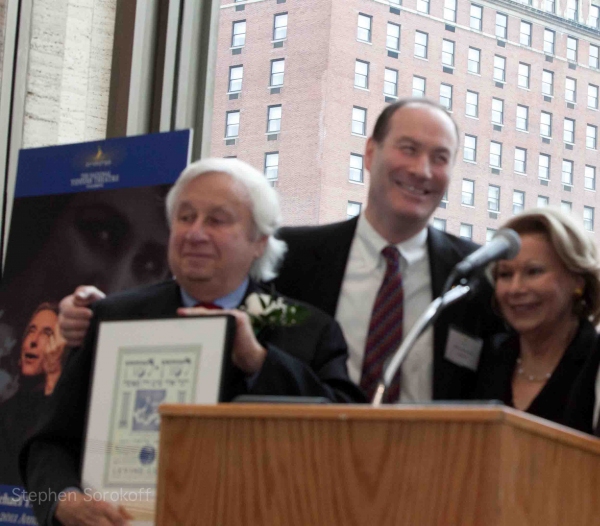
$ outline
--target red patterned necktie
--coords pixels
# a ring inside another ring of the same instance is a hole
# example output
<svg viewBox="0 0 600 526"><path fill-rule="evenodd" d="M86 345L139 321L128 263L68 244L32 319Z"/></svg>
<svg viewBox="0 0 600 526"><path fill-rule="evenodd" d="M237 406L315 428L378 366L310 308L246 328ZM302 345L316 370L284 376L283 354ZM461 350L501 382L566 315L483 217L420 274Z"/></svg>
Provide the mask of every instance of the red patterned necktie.
<svg viewBox="0 0 600 526"><path fill-rule="evenodd" d="M360 385L370 399L372 399L377 385L380 380L385 366L402 341L403 329L403 297L402 278L399 267L399 260L400 256L397 248L393 246L387 246L381 251L387 263L387 268L374 304L366 344ZM383 398L384 403L393 403L399 399L400 391L400 371L399 369Z"/></svg>

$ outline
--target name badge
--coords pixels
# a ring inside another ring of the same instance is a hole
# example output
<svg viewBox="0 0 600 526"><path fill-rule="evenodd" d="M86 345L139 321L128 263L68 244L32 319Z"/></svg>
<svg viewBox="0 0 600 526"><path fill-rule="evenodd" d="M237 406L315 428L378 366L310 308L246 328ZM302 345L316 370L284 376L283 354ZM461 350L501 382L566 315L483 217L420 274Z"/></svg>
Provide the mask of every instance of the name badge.
<svg viewBox="0 0 600 526"><path fill-rule="evenodd" d="M483 339L468 335L454 327L450 327L444 355L446 359L455 364L469 369L473 371L477 370L483 344Z"/></svg>

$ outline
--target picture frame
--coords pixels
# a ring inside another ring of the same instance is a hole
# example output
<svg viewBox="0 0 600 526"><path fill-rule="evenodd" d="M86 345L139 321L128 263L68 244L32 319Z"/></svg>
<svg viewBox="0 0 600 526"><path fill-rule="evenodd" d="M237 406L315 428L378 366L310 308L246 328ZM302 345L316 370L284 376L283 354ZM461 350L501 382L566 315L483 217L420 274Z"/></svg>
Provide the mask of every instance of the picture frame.
<svg viewBox="0 0 600 526"><path fill-rule="evenodd" d="M134 320L100 321L95 350L95 357L86 425L82 466L82 482L84 492L106 500L132 501L134 494L149 502L154 501L158 467L159 422L158 407L161 403L217 404L223 398L223 380L231 350L234 323L233 316L220 315Z"/></svg>

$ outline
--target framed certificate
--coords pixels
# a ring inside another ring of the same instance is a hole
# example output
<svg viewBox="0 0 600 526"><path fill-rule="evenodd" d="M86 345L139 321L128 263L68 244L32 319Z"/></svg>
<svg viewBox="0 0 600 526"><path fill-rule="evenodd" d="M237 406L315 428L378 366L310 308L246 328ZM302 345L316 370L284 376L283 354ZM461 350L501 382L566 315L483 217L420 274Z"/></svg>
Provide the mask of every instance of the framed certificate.
<svg viewBox="0 0 600 526"><path fill-rule="evenodd" d="M186 317L146 320L102 321L99 325L85 438L82 471L82 481L85 490L100 492L102 497L121 492L132 494L143 492L148 499L153 499L156 485L159 435L159 421L158 406L162 403L191 403L214 404L220 400L225 365L230 354L233 317L226 315L200 317Z"/></svg>

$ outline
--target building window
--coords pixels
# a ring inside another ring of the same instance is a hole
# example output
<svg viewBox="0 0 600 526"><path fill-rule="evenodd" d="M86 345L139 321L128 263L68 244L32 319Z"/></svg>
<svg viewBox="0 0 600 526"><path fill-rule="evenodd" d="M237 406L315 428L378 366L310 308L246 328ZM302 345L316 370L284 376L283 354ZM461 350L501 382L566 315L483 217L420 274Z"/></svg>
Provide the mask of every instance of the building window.
<svg viewBox="0 0 600 526"><path fill-rule="evenodd" d="M508 16L505 14L497 12L496 14L496 18L495 33L496 37L500 38L505 39L507 38L507 34Z"/></svg>
<svg viewBox="0 0 600 526"><path fill-rule="evenodd" d="M452 100L453 86L445 84L441 84L440 89L440 104L445 107L448 111L452 111Z"/></svg>
<svg viewBox="0 0 600 526"><path fill-rule="evenodd" d="M457 0L444 0L444 19L451 22L456 22L456 18Z"/></svg>
<svg viewBox="0 0 600 526"><path fill-rule="evenodd" d="M569 102L576 102L576 80L572 78L567 77L565 83L565 100Z"/></svg>
<svg viewBox="0 0 600 526"><path fill-rule="evenodd" d="M594 207L584 206L583 215L583 223L585 230L590 231L594 231Z"/></svg>
<svg viewBox="0 0 600 526"><path fill-rule="evenodd" d="M486 231L486 244L490 243L493 239L494 238L497 231L495 230L497 229L487 228Z"/></svg>
<svg viewBox="0 0 600 526"><path fill-rule="evenodd" d="M278 172L279 152L271 152L265 154L264 168L264 172L267 179L272 182L276 181L278 178Z"/></svg>
<svg viewBox="0 0 600 526"><path fill-rule="evenodd" d="M353 134L364 136L366 135L366 122L367 110L364 108L354 106L352 112L352 124L351 128Z"/></svg>
<svg viewBox="0 0 600 526"><path fill-rule="evenodd" d="M594 5L592 4L590 7L589 18L590 22L590 26L595 28L598 29L600 28L600 6Z"/></svg>
<svg viewBox="0 0 600 526"><path fill-rule="evenodd" d="M500 99L492 98L492 114L491 119L492 123L499 125L503 125L503 115L504 101Z"/></svg>
<svg viewBox="0 0 600 526"><path fill-rule="evenodd" d="M286 13L282 13L274 15L274 19L273 40L275 41L279 40L283 40L287 38L288 14Z"/></svg>
<svg viewBox="0 0 600 526"><path fill-rule="evenodd" d="M233 22L232 31L232 47L241 47L245 45L246 33L246 20L238 21Z"/></svg>
<svg viewBox="0 0 600 526"><path fill-rule="evenodd" d="M552 135L552 114L547 112L541 111L540 130L540 134L542 137L546 137L550 138Z"/></svg>
<svg viewBox="0 0 600 526"><path fill-rule="evenodd" d="M444 39L442 45L442 64L450 67L454 67L454 63L455 43L452 41Z"/></svg>
<svg viewBox="0 0 600 526"><path fill-rule="evenodd" d="M573 144L575 135L574 136L575 130L575 122L573 119L565 118L564 123L563 138L565 142Z"/></svg>
<svg viewBox="0 0 600 526"><path fill-rule="evenodd" d="M595 190L595 184L596 170L594 166L585 165L584 182L584 188L590 190Z"/></svg>
<svg viewBox="0 0 600 526"><path fill-rule="evenodd" d="M550 155L544 154L539 154L539 165L538 178L548 180L550 177L550 159L551 161Z"/></svg>
<svg viewBox="0 0 600 526"><path fill-rule="evenodd" d="M519 63L518 74L518 86L522 88L529 89L530 85L530 65L523 63Z"/></svg>
<svg viewBox="0 0 600 526"><path fill-rule="evenodd" d="M480 57L481 53L479 49L474 48L470 47L468 53L468 70L470 73L479 74L480 72Z"/></svg>
<svg viewBox="0 0 600 526"><path fill-rule="evenodd" d="M573 161L563 159L562 164L562 173L561 180L563 184L573 186L573 169L574 165Z"/></svg>
<svg viewBox="0 0 600 526"><path fill-rule="evenodd" d="M578 21L578 0L567 0L566 18L570 20Z"/></svg>
<svg viewBox="0 0 600 526"><path fill-rule="evenodd" d="M445 219L437 218L433 218L432 226L437 229L444 232L446 231L446 221Z"/></svg>
<svg viewBox="0 0 600 526"><path fill-rule="evenodd" d="M502 158L502 144L498 142L491 141L490 145L490 149L489 162L490 166L496 168L501 168Z"/></svg>
<svg viewBox="0 0 600 526"><path fill-rule="evenodd" d="M355 67L354 86L359 88L368 89L369 63L364 61L356 60Z"/></svg>
<svg viewBox="0 0 600 526"><path fill-rule="evenodd" d="M500 187L493 185L488 185L488 210L494 212L500 212Z"/></svg>
<svg viewBox="0 0 600 526"><path fill-rule="evenodd" d="M598 107L599 87L595 85L589 84L588 87L588 107L594 109L598 109Z"/></svg>
<svg viewBox="0 0 600 526"><path fill-rule="evenodd" d="M429 4L429 0L417 0L417 11L421 12L422 13L429 14L429 10L430 8Z"/></svg>
<svg viewBox="0 0 600 526"><path fill-rule="evenodd" d="M398 71L390 68L385 68L384 77L384 94L388 96L397 97L398 79Z"/></svg>
<svg viewBox="0 0 600 526"><path fill-rule="evenodd" d="M477 143L477 137L468 135L465 135L465 140L464 144L463 157L464 160L474 162L476 161Z"/></svg>
<svg viewBox="0 0 600 526"><path fill-rule="evenodd" d="M240 110L230 111L226 113L226 123L225 138L233 138L238 137L239 132L240 114Z"/></svg>
<svg viewBox="0 0 600 526"><path fill-rule="evenodd" d="M360 202L348 201L347 204L347 218L350 219L359 215L361 211L362 206Z"/></svg>
<svg viewBox="0 0 600 526"><path fill-rule="evenodd" d="M528 106L517 105L516 120L516 129L522 131L528 131Z"/></svg>
<svg viewBox="0 0 600 526"><path fill-rule="evenodd" d="M544 29L544 38L543 49L546 54L554 55L555 50L555 32L548 29Z"/></svg>
<svg viewBox="0 0 600 526"><path fill-rule="evenodd" d="M544 207L549 206L549 197L540 195L538 195L537 202L537 207L541 207L540 208Z"/></svg>
<svg viewBox="0 0 600 526"><path fill-rule="evenodd" d="M415 41L414 56L421 58L427 58L428 52L428 34L420 31L415 31Z"/></svg>
<svg viewBox="0 0 600 526"><path fill-rule="evenodd" d="M365 42L371 42L371 35L372 17L361 13L358 14L357 33L357 40Z"/></svg>
<svg viewBox="0 0 600 526"><path fill-rule="evenodd" d="M350 181L359 183L363 183L364 179L363 156L358 154L350 153L349 179Z"/></svg>
<svg viewBox="0 0 600 526"><path fill-rule="evenodd" d="M555 13L555 0L544 0L544 10L551 13Z"/></svg>
<svg viewBox="0 0 600 526"><path fill-rule="evenodd" d="M398 51L400 50L400 36L401 28L399 25L389 22L388 21L387 26L386 47L391 50Z"/></svg>
<svg viewBox="0 0 600 526"><path fill-rule="evenodd" d="M460 225L459 236L464 239L471 240L472 238L472 230L473 228L471 224L461 223Z"/></svg>
<svg viewBox="0 0 600 526"><path fill-rule="evenodd" d="M506 58L495 54L494 61L494 80L502 82L505 82Z"/></svg>
<svg viewBox="0 0 600 526"><path fill-rule="evenodd" d="M278 59L276 60L271 60L270 87L282 86L284 82L285 63L285 59Z"/></svg>
<svg viewBox="0 0 600 526"><path fill-rule="evenodd" d="M597 126L593 125L587 124L586 129L586 148L596 150L597 146Z"/></svg>
<svg viewBox="0 0 600 526"><path fill-rule="evenodd" d="M597 46L590 43L589 48L589 67L596 69L600 68L600 46Z"/></svg>
<svg viewBox="0 0 600 526"><path fill-rule="evenodd" d="M243 72L243 65L236 66L231 66L229 69L229 73L228 92L231 93L240 92L242 88Z"/></svg>
<svg viewBox="0 0 600 526"><path fill-rule="evenodd" d="M482 27L483 7L475 4L471 4L470 11L470 28L476 30L481 31Z"/></svg>
<svg viewBox="0 0 600 526"><path fill-rule="evenodd" d="M418 76L413 76L413 80L412 95L414 97L424 97L426 92L426 79Z"/></svg>
<svg viewBox="0 0 600 526"><path fill-rule="evenodd" d="M462 184L462 189L461 204L470 206L474 206L474 180L463 179Z"/></svg>
<svg viewBox="0 0 600 526"><path fill-rule="evenodd" d="M527 150L522 148L516 147L515 152L514 171L516 172L526 174Z"/></svg>
<svg viewBox="0 0 600 526"><path fill-rule="evenodd" d="M517 214L521 213L524 209L525 199L525 192L516 190L513 190L513 214Z"/></svg>
<svg viewBox="0 0 600 526"><path fill-rule="evenodd" d="M478 118L478 92L467 91L466 100L466 115L471 117Z"/></svg>
<svg viewBox="0 0 600 526"><path fill-rule="evenodd" d="M572 211L572 202L568 201L561 200L560 207L561 211L565 214L570 215Z"/></svg>
<svg viewBox="0 0 600 526"><path fill-rule="evenodd" d="M568 36L567 39L567 59L574 62L577 62L578 50L578 39Z"/></svg>
<svg viewBox="0 0 600 526"><path fill-rule="evenodd" d="M531 46L531 42L532 24L528 22L521 21L520 28L520 37L519 41L521 45L527 46Z"/></svg>
<svg viewBox="0 0 600 526"><path fill-rule="evenodd" d="M279 132L281 128L282 109L282 105L274 105L268 107L268 114L267 133Z"/></svg>
<svg viewBox="0 0 600 526"><path fill-rule="evenodd" d="M554 76L553 72L547 70L543 70L542 79L542 93L547 96L553 96L553 80Z"/></svg>

